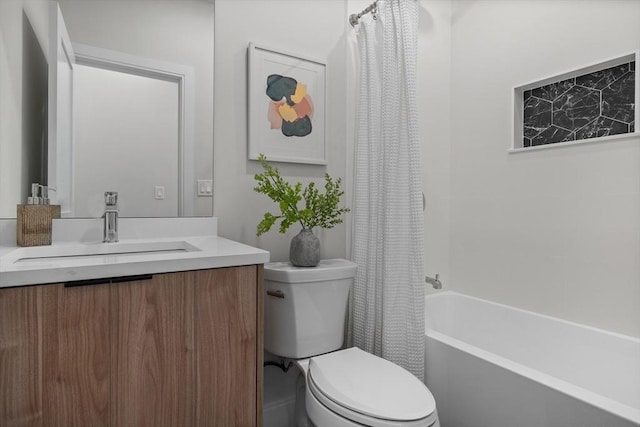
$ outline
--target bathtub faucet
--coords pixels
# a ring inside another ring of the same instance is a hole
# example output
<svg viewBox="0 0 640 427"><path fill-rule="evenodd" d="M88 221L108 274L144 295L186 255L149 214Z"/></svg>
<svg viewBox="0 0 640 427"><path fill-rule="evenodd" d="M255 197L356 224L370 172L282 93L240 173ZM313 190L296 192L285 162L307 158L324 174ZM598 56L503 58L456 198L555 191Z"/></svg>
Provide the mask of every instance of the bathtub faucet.
<svg viewBox="0 0 640 427"><path fill-rule="evenodd" d="M425 281L426 283L430 283L433 287L435 289L440 289L442 288L442 284L439 280L439 274L436 274L434 279L428 276L425 276Z"/></svg>

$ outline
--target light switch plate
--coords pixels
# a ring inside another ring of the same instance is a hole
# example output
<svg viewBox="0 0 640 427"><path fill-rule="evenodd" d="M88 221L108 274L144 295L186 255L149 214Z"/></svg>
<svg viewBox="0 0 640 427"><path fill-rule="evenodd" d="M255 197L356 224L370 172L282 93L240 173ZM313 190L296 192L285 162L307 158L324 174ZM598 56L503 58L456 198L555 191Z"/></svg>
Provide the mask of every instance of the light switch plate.
<svg viewBox="0 0 640 427"><path fill-rule="evenodd" d="M154 193L154 198L157 200L164 200L165 198L165 187L163 186L155 186Z"/></svg>
<svg viewBox="0 0 640 427"><path fill-rule="evenodd" d="M197 180L197 196L200 197L212 197L212 180Z"/></svg>

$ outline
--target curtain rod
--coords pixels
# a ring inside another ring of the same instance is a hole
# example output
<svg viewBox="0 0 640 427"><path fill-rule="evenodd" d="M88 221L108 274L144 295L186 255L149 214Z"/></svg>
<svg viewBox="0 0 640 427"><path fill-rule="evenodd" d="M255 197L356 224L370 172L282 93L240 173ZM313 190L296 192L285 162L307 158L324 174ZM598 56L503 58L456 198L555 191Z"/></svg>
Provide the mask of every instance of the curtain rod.
<svg viewBox="0 0 640 427"><path fill-rule="evenodd" d="M377 0L375 0L372 4L367 7L361 12L357 14L351 14L349 17L349 22L354 28L358 23L359 19L364 15L368 13L373 12L374 16L374 19L376 19L376 14Z"/></svg>

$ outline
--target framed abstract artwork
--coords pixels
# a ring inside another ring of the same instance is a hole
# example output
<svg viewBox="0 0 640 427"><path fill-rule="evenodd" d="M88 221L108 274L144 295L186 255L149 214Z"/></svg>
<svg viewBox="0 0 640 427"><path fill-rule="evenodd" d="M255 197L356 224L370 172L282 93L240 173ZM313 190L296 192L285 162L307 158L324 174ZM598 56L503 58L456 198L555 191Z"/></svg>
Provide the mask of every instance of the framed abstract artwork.
<svg viewBox="0 0 640 427"><path fill-rule="evenodd" d="M326 66L323 62L296 54L286 53L250 43L248 49L248 158L255 160L262 153L271 161L326 165L325 121L326 93L325 70Z"/></svg>

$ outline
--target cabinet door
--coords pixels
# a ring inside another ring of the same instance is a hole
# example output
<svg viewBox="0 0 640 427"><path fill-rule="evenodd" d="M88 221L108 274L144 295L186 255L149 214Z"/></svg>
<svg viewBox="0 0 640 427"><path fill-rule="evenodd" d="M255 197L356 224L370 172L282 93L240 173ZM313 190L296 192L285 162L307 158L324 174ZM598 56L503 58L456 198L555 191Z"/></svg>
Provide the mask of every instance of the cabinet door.
<svg viewBox="0 0 640 427"><path fill-rule="evenodd" d="M258 327L257 294L257 266L228 268L195 272L195 333L197 345L196 370L197 387L196 426L254 426L258 424L257 405L263 402L257 402Z"/></svg>
<svg viewBox="0 0 640 427"><path fill-rule="evenodd" d="M41 305L41 287L0 289L0 425L10 427L42 426L41 359L39 353L42 322L40 315Z"/></svg>
<svg viewBox="0 0 640 427"><path fill-rule="evenodd" d="M0 290L0 426L179 426L262 426L262 266L247 266L181 273L159 274L149 280L66 288L62 284Z"/></svg>
<svg viewBox="0 0 640 427"><path fill-rule="evenodd" d="M193 296L192 273L155 274L151 280L129 282L111 285L111 335L112 349L111 374L112 426L133 426L193 426L194 405Z"/></svg>
<svg viewBox="0 0 640 427"><path fill-rule="evenodd" d="M43 286L43 339L42 346L43 368L43 392L44 426L109 426L109 360L110 356L109 333L109 285L97 285L65 288L62 284Z"/></svg>

